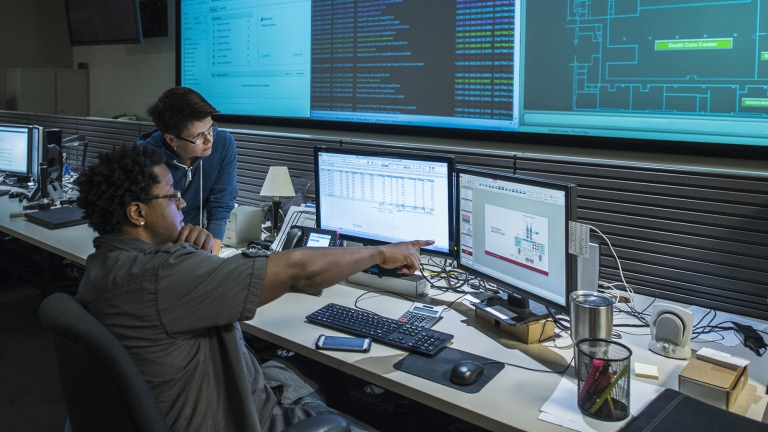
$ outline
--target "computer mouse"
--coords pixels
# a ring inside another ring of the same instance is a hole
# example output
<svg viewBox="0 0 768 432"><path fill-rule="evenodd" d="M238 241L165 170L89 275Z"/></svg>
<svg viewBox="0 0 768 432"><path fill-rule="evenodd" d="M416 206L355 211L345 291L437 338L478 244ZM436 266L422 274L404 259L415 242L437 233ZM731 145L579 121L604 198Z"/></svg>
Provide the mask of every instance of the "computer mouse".
<svg viewBox="0 0 768 432"><path fill-rule="evenodd" d="M468 360L456 362L451 371L450 378L451 382L458 385L467 386L474 384L483 376L485 368L482 364Z"/></svg>

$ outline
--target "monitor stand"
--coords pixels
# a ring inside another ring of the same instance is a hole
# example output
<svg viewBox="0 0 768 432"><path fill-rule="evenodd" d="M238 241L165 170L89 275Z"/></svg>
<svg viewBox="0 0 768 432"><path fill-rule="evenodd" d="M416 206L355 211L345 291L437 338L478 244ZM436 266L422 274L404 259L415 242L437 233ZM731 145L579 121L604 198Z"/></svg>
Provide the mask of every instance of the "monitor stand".
<svg viewBox="0 0 768 432"><path fill-rule="evenodd" d="M21 188L23 189L28 188L32 180L31 176L26 175L22 175L6 174L2 182L2 186ZM8 181L12 179L14 181Z"/></svg>
<svg viewBox="0 0 768 432"><path fill-rule="evenodd" d="M503 292L485 300L484 304L495 311L507 317L512 321L517 324L538 320L547 316L548 314L546 307L534 301L515 294Z"/></svg>

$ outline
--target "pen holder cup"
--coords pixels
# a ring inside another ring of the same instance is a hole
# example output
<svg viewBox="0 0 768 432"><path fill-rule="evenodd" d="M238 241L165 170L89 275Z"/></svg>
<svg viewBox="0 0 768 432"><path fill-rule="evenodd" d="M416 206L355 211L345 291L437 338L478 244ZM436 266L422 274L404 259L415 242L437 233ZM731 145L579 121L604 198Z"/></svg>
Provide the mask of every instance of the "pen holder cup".
<svg viewBox="0 0 768 432"><path fill-rule="evenodd" d="M587 338L579 340L576 344L577 357L576 362L576 371L578 382L577 404L582 413L598 420L619 421L626 419L630 413L630 359L633 352L624 345L613 341L602 339Z"/></svg>

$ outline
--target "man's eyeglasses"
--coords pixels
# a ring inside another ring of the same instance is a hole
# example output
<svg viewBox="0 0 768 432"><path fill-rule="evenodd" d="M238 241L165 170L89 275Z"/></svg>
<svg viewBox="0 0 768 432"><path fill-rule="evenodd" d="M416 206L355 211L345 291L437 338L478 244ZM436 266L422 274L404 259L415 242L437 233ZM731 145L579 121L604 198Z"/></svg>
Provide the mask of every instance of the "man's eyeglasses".
<svg viewBox="0 0 768 432"><path fill-rule="evenodd" d="M181 198L181 194L180 190L175 192L171 194L161 195L154 195L147 198L147 201L159 199L175 199L178 204Z"/></svg>
<svg viewBox="0 0 768 432"><path fill-rule="evenodd" d="M217 133L218 129L218 124L215 122L213 122L210 128L205 132L203 132L189 139L178 136L173 136L176 138L194 145L196 146L200 145L206 136L210 137L212 139L215 134Z"/></svg>

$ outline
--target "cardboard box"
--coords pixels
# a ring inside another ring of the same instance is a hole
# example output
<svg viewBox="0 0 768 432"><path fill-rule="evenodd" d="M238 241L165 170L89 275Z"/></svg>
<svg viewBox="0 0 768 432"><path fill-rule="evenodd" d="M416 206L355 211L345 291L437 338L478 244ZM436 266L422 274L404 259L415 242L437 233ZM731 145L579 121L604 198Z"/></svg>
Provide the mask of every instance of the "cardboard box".
<svg viewBox="0 0 768 432"><path fill-rule="evenodd" d="M748 366L744 366L735 370L730 369L694 358L691 358L685 368L680 372L678 382L680 392L723 409L732 410L739 395L748 380Z"/></svg>
<svg viewBox="0 0 768 432"><path fill-rule="evenodd" d="M505 332L526 344L535 344L548 339L554 335L555 325L552 320L542 320L534 321L518 324L510 324L499 319L482 308L476 307L475 312L476 317L499 327Z"/></svg>

